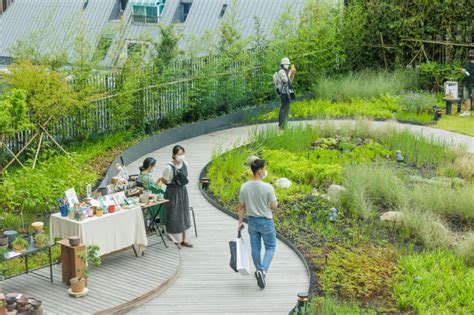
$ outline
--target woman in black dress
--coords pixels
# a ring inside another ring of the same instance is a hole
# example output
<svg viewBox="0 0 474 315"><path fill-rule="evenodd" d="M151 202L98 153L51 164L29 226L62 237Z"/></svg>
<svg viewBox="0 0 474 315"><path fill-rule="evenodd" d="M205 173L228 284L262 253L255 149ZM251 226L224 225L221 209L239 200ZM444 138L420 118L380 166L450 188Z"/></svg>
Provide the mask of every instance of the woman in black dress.
<svg viewBox="0 0 474 315"><path fill-rule="evenodd" d="M187 164L184 159L185 150L182 146L176 145L172 151L172 161L167 164L164 170L162 180L167 186L164 198L170 201L165 206L165 219L167 232L170 239L175 243L178 248L182 246L193 247L191 243L186 240L186 230L191 227L188 192L185 185L189 182L188 177Z"/></svg>

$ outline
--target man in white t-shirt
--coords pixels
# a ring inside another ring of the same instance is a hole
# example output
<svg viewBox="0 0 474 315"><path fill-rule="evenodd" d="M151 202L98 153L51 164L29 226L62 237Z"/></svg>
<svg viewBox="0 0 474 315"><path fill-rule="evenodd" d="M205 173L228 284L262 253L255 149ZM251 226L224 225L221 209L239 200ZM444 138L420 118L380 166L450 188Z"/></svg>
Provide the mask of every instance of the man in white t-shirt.
<svg viewBox="0 0 474 315"><path fill-rule="evenodd" d="M240 190L240 196L239 223L238 230L244 229L243 220L245 212L247 212L248 218L248 225L252 255L252 257L256 270L255 275L259 288L264 289L266 285L266 275L274 255L276 246L276 233L273 218L272 210L277 209L278 205L275 193L273 186L263 181L267 176L266 164L265 160L258 159L251 163L251 167L253 174L253 179L243 184ZM262 239L265 247L265 253L262 261L261 257L261 251Z"/></svg>

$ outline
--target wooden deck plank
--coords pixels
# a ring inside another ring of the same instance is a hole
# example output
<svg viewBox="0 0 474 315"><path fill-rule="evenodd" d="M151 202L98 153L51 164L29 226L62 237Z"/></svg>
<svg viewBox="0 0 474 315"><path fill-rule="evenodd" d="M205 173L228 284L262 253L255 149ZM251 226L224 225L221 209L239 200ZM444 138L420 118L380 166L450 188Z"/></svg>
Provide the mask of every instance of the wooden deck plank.
<svg viewBox="0 0 474 315"><path fill-rule="evenodd" d="M20 292L38 298L42 300L46 314L88 314L105 310L140 298L154 291L176 275L180 268L180 252L175 248L168 248L155 246L146 250L145 256L135 257L131 249L103 257L103 265L99 268L92 267L88 285L90 294L86 297L79 299L69 297L67 293L67 286L61 282L61 269L59 265L55 265L53 269L54 282L52 285L48 280L29 275L21 275L7 280L2 283L4 292ZM49 268L43 268L37 272L44 275L49 275ZM150 238L151 243L156 241L155 235ZM162 268L165 263L167 268Z"/></svg>

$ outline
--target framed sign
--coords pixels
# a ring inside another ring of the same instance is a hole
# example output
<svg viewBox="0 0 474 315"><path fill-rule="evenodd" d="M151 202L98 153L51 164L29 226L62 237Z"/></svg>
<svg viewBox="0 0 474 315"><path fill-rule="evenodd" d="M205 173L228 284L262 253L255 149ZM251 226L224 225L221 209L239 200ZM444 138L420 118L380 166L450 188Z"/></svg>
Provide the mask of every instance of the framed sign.
<svg viewBox="0 0 474 315"><path fill-rule="evenodd" d="M66 190L64 194L66 199L67 200L70 207L74 206L74 204L79 204L79 200L76 193L74 188L69 188L71 189Z"/></svg>

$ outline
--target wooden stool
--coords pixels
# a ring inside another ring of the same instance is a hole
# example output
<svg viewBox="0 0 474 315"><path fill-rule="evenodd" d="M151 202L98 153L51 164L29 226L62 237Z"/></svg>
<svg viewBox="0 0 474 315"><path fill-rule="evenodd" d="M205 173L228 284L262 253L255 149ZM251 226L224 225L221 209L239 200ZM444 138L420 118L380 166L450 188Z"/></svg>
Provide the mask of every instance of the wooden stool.
<svg viewBox="0 0 474 315"><path fill-rule="evenodd" d="M62 279L68 286L70 283L70 279L80 276L82 274L76 270L84 268L84 262L80 260L79 255L86 250L86 246L83 244L76 246L70 246L68 238L58 242L61 246L61 252L62 274Z"/></svg>

